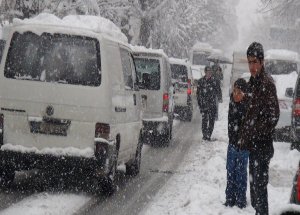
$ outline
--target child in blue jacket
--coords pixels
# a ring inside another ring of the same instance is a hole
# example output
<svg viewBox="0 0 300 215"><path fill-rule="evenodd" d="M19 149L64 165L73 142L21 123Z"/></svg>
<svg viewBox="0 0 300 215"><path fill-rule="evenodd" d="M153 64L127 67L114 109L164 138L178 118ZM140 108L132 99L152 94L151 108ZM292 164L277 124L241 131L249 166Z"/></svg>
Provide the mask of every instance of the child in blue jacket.
<svg viewBox="0 0 300 215"><path fill-rule="evenodd" d="M225 206L237 206L240 208L245 208L247 204L246 205L247 176L247 168L248 162L249 152L240 148L239 143L239 133L241 125L246 114L247 108L247 104L244 97L244 93L248 93L248 88L247 83L244 79L240 78L234 84L234 88L230 98L228 117L228 130L229 142L227 154L227 162L226 166L227 172L227 176L226 199Z"/></svg>

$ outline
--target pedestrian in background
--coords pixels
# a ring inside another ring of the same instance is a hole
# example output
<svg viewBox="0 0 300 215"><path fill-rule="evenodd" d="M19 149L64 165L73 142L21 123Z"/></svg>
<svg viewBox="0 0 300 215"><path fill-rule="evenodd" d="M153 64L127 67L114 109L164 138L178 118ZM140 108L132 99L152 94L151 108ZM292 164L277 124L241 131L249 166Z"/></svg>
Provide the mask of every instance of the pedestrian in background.
<svg viewBox="0 0 300 215"><path fill-rule="evenodd" d="M200 79L198 83L197 90L197 99L200 111L202 115L202 128L203 140L211 140L211 137L214 127L215 120L217 107L217 102L218 100L222 100L222 94L219 82L212 76L212 71L211 67L207 66L205 68L205 76Z"/></svg>
<svg viewBox="0 0 300 215"><path fill-rule="evenodd" d="M251 75L249 82L251 93L245 96L248 100L248 107L244 122L241 128L241 146L244 148L249 150L249 168L251 204L256 211L256 215L269 215L268 204L268 196L267 187L269 179L269 163L274 154L273 139L274 130L279 118L279 107L275 84L271 76L267 74L264 68L264 52L263 47L260 43L254 42L247 48L247 56L248 64Z"/></svg>
<svg viewBox="0 0 300 215"><path fill-rule="evenodd" d="M226 195L226 201L224 205L232 207L237 206L240 208L245 208L247 204L246 198L247 182L247 168L248 164L249 150L241 149L238 143L240 136L240 128L246 115L247 107L246 99L244 98L246 93L248 93L248 88L247 83L244 79L240 78L234 84L233 91L230 97L229 109L228 114L228 133L229 141L227 153L227 161L226 165L227 173L227 185L225 193Z"/></svg>

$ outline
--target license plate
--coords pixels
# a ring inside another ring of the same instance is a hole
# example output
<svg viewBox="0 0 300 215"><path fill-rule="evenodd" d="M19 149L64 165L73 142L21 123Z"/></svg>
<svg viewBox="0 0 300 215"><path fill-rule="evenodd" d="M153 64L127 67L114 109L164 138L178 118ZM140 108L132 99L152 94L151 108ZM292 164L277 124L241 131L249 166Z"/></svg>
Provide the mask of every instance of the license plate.
<svg viewBox="0 0 300 215"><path fill-rule="evenodd" d="M67 131L70 124L57 124L45 122L31 122L30 125L32 134L33 133L37 133L49 135L66 136L67 136Z"/></svg>

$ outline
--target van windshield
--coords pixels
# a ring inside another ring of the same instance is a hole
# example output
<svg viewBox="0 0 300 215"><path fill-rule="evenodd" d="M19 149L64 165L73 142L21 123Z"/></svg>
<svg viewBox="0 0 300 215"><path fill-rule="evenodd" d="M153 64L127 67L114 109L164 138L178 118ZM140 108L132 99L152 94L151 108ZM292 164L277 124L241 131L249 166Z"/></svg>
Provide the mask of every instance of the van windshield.
<svg viewBox="0 0 300 215"><path fill-rule="evenodd" d="M171 65L172 79L176 79L174 80L182 82L187 82L188 80L187 67L183 65L175 64L173 64Z"/></svg>
<svg viewBox="0 0 300 215"><path fill-rule="evenodd" d="M287 74L291 73L295 71L297 72L297 64L292 62L285 61L279 60L269 60L265 62L266 71L270 74L275 75L283 74Z"/></svg>
<svg viewBox="0 0 300 215"><path fill-rule="evenodd" d="M60 34L53 34L43 33L42 35L38 35L31 32L26 32L22 34L16 32L14 33L8 54L4 73L5 77L14 79L35 81L48 82L53 82L65 84L69 84L91 86L99 86L101 82L100 49L98 40L89 37L75 36Z"/></svg>
<svg viewBox="0 0 300 215"><path fill-rule="evenodd" d="M209 65L209 60L208 62L207 58L209 55L210 54L202 53L193 53L193 65Z"/></svg>
<svg viewBox="0 0 300 215"><path fill-rule="evenodd" d="M161 78L160 69L160 62L158 59L142 58L135 58L135 62L137 73L138 79L140 83L140 87L141 89L154 90L159 90L160 88L160 76Z"/></svg>

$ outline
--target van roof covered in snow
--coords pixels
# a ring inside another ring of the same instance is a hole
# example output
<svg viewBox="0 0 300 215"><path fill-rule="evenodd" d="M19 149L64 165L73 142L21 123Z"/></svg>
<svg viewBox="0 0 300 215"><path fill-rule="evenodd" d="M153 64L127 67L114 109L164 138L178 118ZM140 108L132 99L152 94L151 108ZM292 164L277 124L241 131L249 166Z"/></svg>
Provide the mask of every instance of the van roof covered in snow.
<svg viewBox="0 0 300 215"><path fill-rule="evenodd" d="M299 62L299 57L298 53L293 51L282 49L271 49L267 51L266 51L265 55L265 59L268 60L281 60L290 61Z"/></svg>
<svg viewBox="0 0 300 215"><path fill-rule="evenodd" d="M147 48L143 46L132 46L131 44L131 49L136 53L147 53L160 56L163 56L168 59L168 57L165 52L161 49L157 49Z"/></svg>
<svg viewBox="0 0 300 215"><path fill-rule="evenodd" d="M212 46L210 44L201 42L197 42L192 48L193 51L201 51L212 52L213 50Z"/></svg>
<svg viewBox="0 0 300 215"><path fill-rule="evenodd" d="M60 26L75 29L84 29L89 30L96 33L100 33L106 35L110 38L127 43L128 43L128 39L114 23L107 19L99 16L79 15L69 15L62 18L62 19L52 14L42 13L37 16L32 18L23 20L15 18L13 21L13 26L26 25L38 25L49 26L51 29L51 26Z"/></svg>
<svg viewBox="0 0 300 215"><path fill-rule="evenodd" d="M186 59L173 58L169 58L169 60L171 64L175 64L186 65L186 66L190 65L189 61Z"/></svg>

